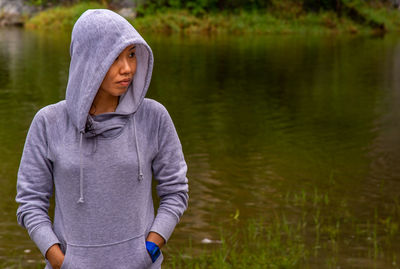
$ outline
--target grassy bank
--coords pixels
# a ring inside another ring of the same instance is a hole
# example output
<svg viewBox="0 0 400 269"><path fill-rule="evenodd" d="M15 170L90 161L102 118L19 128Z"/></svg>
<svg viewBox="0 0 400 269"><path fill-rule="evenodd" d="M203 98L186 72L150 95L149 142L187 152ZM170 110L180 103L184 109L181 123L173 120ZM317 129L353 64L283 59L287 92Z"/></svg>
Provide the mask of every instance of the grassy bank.
<svg viewBox="0 0 400 269"><path fill-rule="evenodd" d="M165 12L148 15L131 22L140 31L176 33L183 33L187 34L198 33L213 33L244 34L248 33L253 34L268 34L281 33L285 34L292 33L309 33L358 32L366 32L372 30L362 25L357 24L352 21L345 18L339 20L334 13L327 12L318 14L311 13L300 16L296 18L288 19L281 18L268 12L252 12L242 11L236 14L207 14L200 18L192 15L187 11L181 10L168 10Z"/></svg>
<svg viewBox="0 0 400 269"><path fill-rule="evenodd" d="M353 13L352 17L344 15L339 16L334 11L304 12L300 7L284 6L264 10L250 11L239 10L235 12L208 13L197 16L187 10L181 10L165 8L155 12L146 12L130 22L141 32L178 33L191 34L195 33L210 34L226 33L233 34L244 34L249 33L253 34L292 33L351 33L398 32L400 28L400 12L383 6L375 7L364 5L349 4L347 7L348 13ZM82 3L67 7L57 7L43 11L30 19L25 24L26 28L43 29L61 29L70 30L81 13L90 8L105 8L104 4L94 3Z"/></svg>
<svg viewBox="0 0 400 269"><path fill-rule="evenodd" d="M166 250L166 255L165 267L170 268L309 268L347 268L364 264L364 268L398 268L399 250L399 232L400 204L398 200L393 201L389 216L383 216L383 212L376 208L368 212L369 218L365 219L359 219L345 200L331 200L329 192L323 193L316 190L310 193L303 191L285 195L284 210L274 210L274 217L267 219L258 218L249 220L241 220L237 211L234 218L221 225L221 233L220 240L213 244L205 246L202 251L195 253L190 242L187 247L176 251L173 246Z"/></svg>
<svg viewBox="0 0 400 269"><path fill-rule="evenodd" d="M357 212L357 208L353 208L350 202L338 197L337 193L328 190L325 192L315 189L314 190L293 192L282 196L281 207L270 210L265 214L249 219L242 219L239 210L226 219L219 225L220 235L218 239L199 246L199 242L193 242L189 239L186 245L176 246L172 241L163 248L165 260L163 264L164 268L216 268L220 269L231 268L243 269L252 268L383 268L399 268L400 251L400 196L392 201L388 201L387 208L371 207L370 212ZM17 259L4 263L0 263L0 268L27 268L22 265L27 257L21 256ZM43 262L38 262L28 268L43 268Z"/></svg>
<svg viewBox="0 0 400 269"><path fill-rule="evenodd" d="M221 269L230 268L300 268L307 262L310 252L306 249L304 237L299 233L283 218L280 221L268 222L261 220L251 220L247 222L244 230L232 224L221 227L221 236L217 243L205 246L200 253L196 253L190 244L185 248L180 249L180 251L167 251L165 264L166 268L217 268Z"/></svg>
<svg viewBox="0 0 400 269"><path fill-rule="evenodd" d="M101 4L96 2L83 2L69 7L59 6L45 10L41 12L29 19L25 23L25 28L31 29L50 30L71 30L74 24L81 14L88 9L102 8L106 8L105 4Z"/></svg>

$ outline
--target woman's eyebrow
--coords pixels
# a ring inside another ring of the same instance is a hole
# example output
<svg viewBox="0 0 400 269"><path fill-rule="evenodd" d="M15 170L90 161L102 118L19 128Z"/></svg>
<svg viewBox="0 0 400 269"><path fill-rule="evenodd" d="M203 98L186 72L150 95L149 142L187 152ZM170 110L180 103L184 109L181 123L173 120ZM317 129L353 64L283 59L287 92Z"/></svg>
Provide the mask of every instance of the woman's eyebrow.
<svg viewBox="0 0 400 269"><path fill-rule="evenodd" d="M135 46L134 46L129 49L130 50L135 49L137 47Z"/></svg>

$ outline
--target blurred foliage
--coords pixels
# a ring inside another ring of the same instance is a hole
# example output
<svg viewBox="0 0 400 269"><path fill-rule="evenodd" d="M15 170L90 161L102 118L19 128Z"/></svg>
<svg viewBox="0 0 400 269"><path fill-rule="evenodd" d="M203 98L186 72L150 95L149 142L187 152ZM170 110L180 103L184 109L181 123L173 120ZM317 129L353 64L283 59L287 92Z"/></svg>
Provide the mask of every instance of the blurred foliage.
<svg viewBox="0 0 400 269"><path fill-rule="evenodd" d="M309 12L330 11L334 11L338 13L342 12L344 7L349 4L366 4L378 6L393 6L396 1L390 0L131 0L133 4L137 6L139 15L150 14L157 10L170 9L184 9L189 10L192 14L199 15L206 13L218 11L231 11L244 10L248 11L264 9L282 9L289 10L293 8L299 8L304 11ZM23 0L32 5L47 7L59 5L70 5L85 2L97 2L104 5L115 4L122 1L114 0L30 0Z"/></svg>
<svg viewBox="0 0 400 269"><path fill-rule="evenodd" d="M54 0L25 0L26 3L30 5L39 6L44 6L42 7L47 6L53 4L59 4L60 1Z"/></svg>
<svg viewBox="0 0 400 269"><path fill-rule="evenodd" d="M271 5L271 0L147 0L141 6L145 10L153 11L153 10L162 8L185 9L189 10L195 14L202 14L206 12L214 11L231 10L244 9L248 10L255 9L265 8Z"/></svg>
<svg viewBox="0 0 400 269"><path fill-rule="evenodd" d="M303 18L309 19L313 19L312 14L318 14L325 17L323 24L329 28L336 29L338 24L343 24L342 17L347 18L360 25L364 25L373 29L384 32L392 28L398 28L398 23L393 22L398 19L398 11L394 7L394 2L390 0L252 0L248 1L244 0L146 0L138 4L137 10L137 17L148 17L157 14L163 14L168 13L168 10L186 10L196 17L205 17L210 14L214 14L221 13L226 15L227 13L239 15L244 11L253 14L261 12L265 14L265 12L279 20L284 21L297 21ZM349 26L351 32L359 32L355 27ZM161 24L165 24L169 25L170 23L161 22ZM178 28L172 25L171 29ZM393 14L392 10L397 14ZM210 29L214 28L211 25Z"/></svg>
<svg viewBox="0 0 400 269"><path fill-rule="evenodd" d="M39 6L46 8L54 6L60 6L58 5L69 6L75 4L85 3L96 2L101 4L106 5L111 1L109 0L24 0L24 2L30 5Z"/></svg>
<svg viewBox="0 0 400 269"><path fill-rule="evenodd" d="M331 31L357 33L366 29L371 29L376 32L397 31L400 27L400 12L392 6L394 2L387 0L256 0L130 0L136 11L136 16L133 24L143 31L164 32L181 32L190 33L199 32L206 33L225 32L240 33L244 32L265 33L281 33L310 31L317 32ZM28 21L26 25L30 28L71 28L77 18L87 7L96 4L113 9L118 2L123 3L118 0L24 0L36 5L40 5L46 9Z"/></svg>
<svg viewBox="0 0 400 269"><path fill-rule="evenodd" d="M264 9L283 9L288 10L300 7L300 9L307 12L334 11L338 13L342 13L344 8L349 4L371 4L380 6L385 5L393 5L393 1L387 0L148 0L139 2L139 15L144 14L152 13L156 10L168 8L177 9L186 9L192 12L193 14L198 15L213 11L227 11L248 10L246 11Z"/></svg>
<svg viewBox="0 0 400 269"><path fill-rule="evenodd" d="M53 8L50 8L39 13L35 16L31 18L25 23L25 27L31 29L40 29L44 30L48 29L57 30L71 30L74 24L79 17L84 12L88 9L103 8L107 6L98 2L88 1L83 1L77 4L66 7L57 6Z"/></svg>

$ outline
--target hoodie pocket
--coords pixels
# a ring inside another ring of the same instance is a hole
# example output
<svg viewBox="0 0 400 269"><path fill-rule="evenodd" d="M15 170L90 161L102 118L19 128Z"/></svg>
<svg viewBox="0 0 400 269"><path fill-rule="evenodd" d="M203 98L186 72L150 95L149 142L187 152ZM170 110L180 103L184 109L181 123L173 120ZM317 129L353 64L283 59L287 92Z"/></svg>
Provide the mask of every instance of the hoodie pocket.
<svg viewBox="0 0 400 269"><path fill-rule="evenodd" d="M65 257L61 269L85 269L89 268L102 269L144 269L151 268L152 264L152 260L146 248L145 241L145 236L141 234L141 236L130 239L123 242L99 246L84 246L68 245Z"/></svg>

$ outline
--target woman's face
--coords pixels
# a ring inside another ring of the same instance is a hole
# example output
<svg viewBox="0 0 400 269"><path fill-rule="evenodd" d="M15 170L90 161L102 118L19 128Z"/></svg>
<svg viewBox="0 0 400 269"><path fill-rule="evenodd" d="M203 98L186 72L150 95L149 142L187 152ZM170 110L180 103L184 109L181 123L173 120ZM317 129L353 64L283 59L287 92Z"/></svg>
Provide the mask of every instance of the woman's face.
<svg viewBox="0 0 400 269"><path fill-rule="evenodd" d="M102 92L116 97L121 95L125 93L132 80L135 73L137 65L135 53L136 49L135 45L130 45L123 50L110 67L98 91L104 91Z"/></svg>

